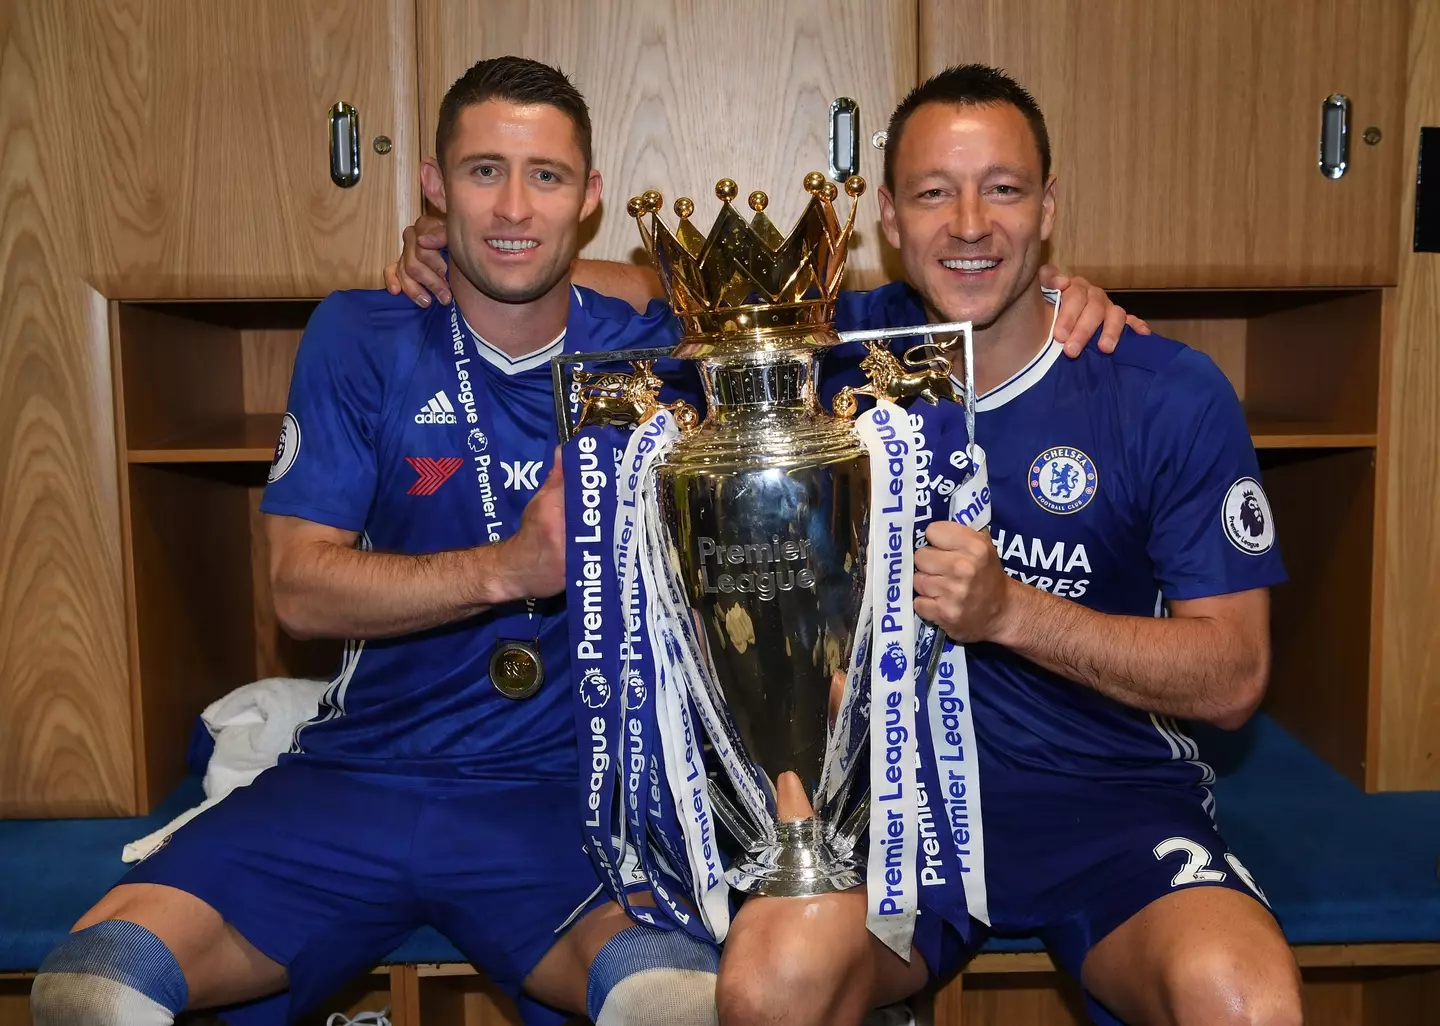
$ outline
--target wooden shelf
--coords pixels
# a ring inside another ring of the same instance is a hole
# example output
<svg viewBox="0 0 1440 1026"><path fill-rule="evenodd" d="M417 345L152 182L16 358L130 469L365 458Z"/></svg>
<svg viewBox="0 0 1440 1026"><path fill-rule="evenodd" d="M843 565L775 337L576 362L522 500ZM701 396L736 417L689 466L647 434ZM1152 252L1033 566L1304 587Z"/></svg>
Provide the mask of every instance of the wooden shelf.
<svg viewBox="0 0 1440 1026"><path fill-rule="evenodd" d="M270 463L273 459L283 414L277 413L239 415L178 434L160 443L127 450L128 463L186 463L251 462Z"/></svg>
<svg viewBox="0 0 1440 1026"><path fill-rule="evenodd" d="M1254 446L1258 449L1334 449L1374 447L1377 443L1376 432L1350 431L1339 430L1329 425L1310 422L1251 420L1248 425Z"/></svg>

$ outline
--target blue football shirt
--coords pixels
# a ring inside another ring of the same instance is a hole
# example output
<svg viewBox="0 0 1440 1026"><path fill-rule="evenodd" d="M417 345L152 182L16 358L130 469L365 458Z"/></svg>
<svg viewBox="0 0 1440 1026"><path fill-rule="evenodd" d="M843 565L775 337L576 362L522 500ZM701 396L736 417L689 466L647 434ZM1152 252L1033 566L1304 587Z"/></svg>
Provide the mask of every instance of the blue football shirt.
<svg viewBox="0 0 1440 1026"><path fill-rule="evenodd" d="M979 398L975 433L987 456L993 499L992 539L1007 575L1110 615L1164 616L1164 602L1226 594L1278 584L1285 579L1273 523L1242 409L1231 384L1207 356L1167 337L1138 335L1127 329L1112 356L1089 345L1076 360L1064 357L1061 345L1050 339L1017 375ZM981 755L1022 765L1093 777L1208 783L1209 770L1174 721L1138 710L1056 675L1003 648L989 644L966 646ZM891 327L926 323L924 308L910 286L898 282L867 293L844 293L836 319L841 329ZM854 351L835 353L821 388L827 396L859 380ZM919 340L898 340L897 353Z"/></svg>
<svg viewBox="0 0 1440 1026"><path fill-rule="evenodd" d="M657 301L643 317L621 301L573 287L566 332L545 348L516 361L475 334L452 307L417 308L408 298L379 291L337 291L318 305L304 333L295 364L284 427L260 509L360 533L360 547L406 555L467 548L507 538L517 530L523 509L547 477L558 441L550 369L552 355L670 344L676 328L667 308ZM532 603L516 602L454 624L399 638L347 642L340 671L325 693L317 718L298 729L290 758L400 778L573 779L576 771L566 623L562 595ZM489 661L498 642L509 639L537 643L545 665L546 681L534 697L507 699L490 686Z"/></svg>

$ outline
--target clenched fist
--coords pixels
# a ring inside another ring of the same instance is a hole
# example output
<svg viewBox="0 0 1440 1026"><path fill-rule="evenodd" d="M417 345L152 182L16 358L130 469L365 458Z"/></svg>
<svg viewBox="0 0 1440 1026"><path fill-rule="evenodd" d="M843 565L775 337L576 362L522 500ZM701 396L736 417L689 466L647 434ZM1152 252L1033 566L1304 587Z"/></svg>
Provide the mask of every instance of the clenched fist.
<svg viewBox="0 0 1440 1026"><path fill-rule="evenodd" d="M989 535L950 521L931 523L926 532L927 545L916 550L914 561L914 608L917 615L937 626L958 643L968 643L995 639L1007 610L1011 589L1018 585L1005 574Z"/></svg>
<svg viewBox="0 0 1440 1026"><path fill-rule="evenodd" d="M515 598L542 598L561 593L565 588L565 515L563 474L560 451L557 447L553 465L545 481L523 510L519 529L512 537L496 544L502 549L505 573Z"/></svg>

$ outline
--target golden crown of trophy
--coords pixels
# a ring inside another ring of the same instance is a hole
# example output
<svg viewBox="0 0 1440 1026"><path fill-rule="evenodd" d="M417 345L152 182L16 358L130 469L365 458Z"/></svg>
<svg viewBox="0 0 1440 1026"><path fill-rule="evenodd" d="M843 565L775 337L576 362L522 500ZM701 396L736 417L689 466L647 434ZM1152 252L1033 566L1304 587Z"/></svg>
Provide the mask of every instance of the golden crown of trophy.
<svg viewBox="0 0 1440 1026"><path fill-rule="evenodd" d="M636 220L688 342L675 356L699 356L705 348L751 329L823 326L831 321L843 271L856 208L854 203L843 226L832 208L839 189L819 172L810 172L803 181L810 200L790 234L783 237L765 212L769 199L763 191L752 192L747 200L755 215L749 223L732 206L739 189L732 179L721 179L714 193L725 204L705 237L689 222L695 206L689 198L678 199L673 209L680 220L674 233L659 219L663 198L652 190L630 200L626 209ZM844 183L847 194L856 201L865 191L864 179L854 175Z"/></svg>
<svg viewBox="0 0 1440 1026"><path fill-rule="evenodd" d="M749 194L750 221L733 208L739 186L723 178L714 191L723 206L706 236L691 225L692 200L676 200L674 230L661 220L662 195L649 191L628 201L681 327L681 341L674 349L585 354L555 358L557 408L563 410L573 393L560 374L564 364L628 358L635 372L578 373L579 426L641 422L663 408L673 412L680 430L651 466L657 590L649 606L656 649L674 652L671 677L683 680L723 774L712 774L707 798L741 849L725 877L731 886L754 894L803 895L854 887L865 880L856 847L870 812L872 777L864 771L873 664L891 679L912 683L903 648L880 653L871 641L875 584L873 464L878 450L862 437L853 418L860 394L886 400L956 398L947 351L931 340L896 359L884 339L962 328L956 324L839 335L832 322L863 179L851 176L842 187L853 202L843 224L834 211L840 188L815 171L803 178L808 201L794 228L783 236L766 214L766 193ZM818 402L821 355L863 333L870 348L861 364L869 383L840 390L829 413ZM664 357L695 361L705 396L703 419L686 404L660 405L653 361ZM797 774L815 815L786 821L777 814L776 780L787 771Z"/></svg>

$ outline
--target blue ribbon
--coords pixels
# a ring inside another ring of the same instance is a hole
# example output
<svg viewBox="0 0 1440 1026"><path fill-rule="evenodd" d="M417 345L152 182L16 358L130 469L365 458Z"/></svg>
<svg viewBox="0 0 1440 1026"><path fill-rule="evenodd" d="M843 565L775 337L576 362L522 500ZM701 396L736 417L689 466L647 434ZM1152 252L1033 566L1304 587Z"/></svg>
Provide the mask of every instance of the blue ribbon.
<svg viewBox="0 0 1440 1026"><path fill-rule="evenodd" d="M623 703L619 648L625 633L620 607L613 555L615 495L613 451L621 436L614 427L585 428L564 445L563 457L566 523L567 608L571 650L572 695L579 751L581 810L588 851L600 877L612 895L628 910L621 870L623 853L616 848L617 827L615 790L623 756L622 721Z"/></svg>
<svg viewBox="0 0 1440 1026"><path fill-rule="evenodd" d="M939 772L938 755L930 726L928 703L934 680L925 678L935 646L948 642L943 633L924 623L917 632L916 662L918 711L915 720L919 757L917 769L917 799L920 839L915 860L921 907L954 926L968 944L972 934L960 862L949 825ZM928 502L917 497L916 535L918 544L930 522L947 517L948 497L963 474L952 464L951 455L964 449L965 441L961 407L944 402L932 408L917 400L908 411L929 458L917 490L928 495Z"/></svg>

